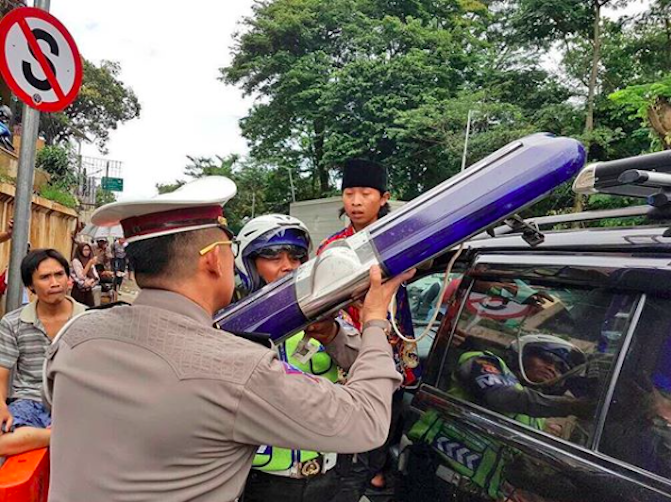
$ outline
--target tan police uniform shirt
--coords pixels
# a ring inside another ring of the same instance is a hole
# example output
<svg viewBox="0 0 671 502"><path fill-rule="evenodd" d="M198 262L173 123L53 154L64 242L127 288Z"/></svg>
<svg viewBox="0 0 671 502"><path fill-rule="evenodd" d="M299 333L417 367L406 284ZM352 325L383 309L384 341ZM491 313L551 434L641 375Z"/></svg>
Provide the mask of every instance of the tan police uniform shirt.
<svg viewBox="0 0 671 502"><path fill-rule="evenodd" d="M336 322L338 326L338 332L335 338L328 344L323 346L326 351L339 367L347 372L357 359L361 346L361 333L355 328L343 320L338 319Z"/></svg>
<svg viewBox="0 0 671 502"><path fill-rule="evenodd" d="M187 501L220 502L236 500L242 489L258 444L271 444L287 448L349 453L367 451L383 443L388 433L392 393L401 383L382 327L368 327L362 337L359 356L350 369L351 380L344 386L334 385L324 379L304 374L280 361L272 350L213 328L209 314L186 297L167 291L143 290L132 307L120 307L87 313L71 323L49 351L45 372L53 407L50 502L156 501L167 502Z"/></svg>

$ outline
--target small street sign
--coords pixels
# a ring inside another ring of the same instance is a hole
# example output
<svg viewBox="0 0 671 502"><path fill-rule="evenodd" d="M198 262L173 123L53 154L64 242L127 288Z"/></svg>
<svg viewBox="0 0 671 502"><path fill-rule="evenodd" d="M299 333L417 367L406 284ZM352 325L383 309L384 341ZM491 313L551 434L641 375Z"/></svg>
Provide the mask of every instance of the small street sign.
<svg viewBox="0 0 671 502"><path fill-rule="evenodd" d="M122 192L124 184L123 183L123 178L102 177L101 184L101 188L104 190Z"/></svg>
<svg viewBox="0 0 671 502"><path fill-rule="evenodd" d="M82 81L82 62L74 40L60 21L44 10L38 8L22 7L11 11L0 20L0 73L14 94L26 104L42 112L55 112L63 110L76 98Z"/></svg>

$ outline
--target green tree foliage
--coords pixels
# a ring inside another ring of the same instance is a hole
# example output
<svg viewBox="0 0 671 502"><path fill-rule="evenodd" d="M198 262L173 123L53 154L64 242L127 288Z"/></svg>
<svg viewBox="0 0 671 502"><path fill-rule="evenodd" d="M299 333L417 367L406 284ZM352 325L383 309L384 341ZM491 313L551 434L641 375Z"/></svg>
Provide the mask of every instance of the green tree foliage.
<svg viewBox="0 0 671 502"><path fill-rule="evenodd" d="M667 0L658 0L652 4L651 9L639 17L629 21L631 28L619 51L624 64L613 67L630 68L629 79L621 79L611 91L609 98L615 105L628 114L627 118L640 120L641 128L635 132L640 136L646 135L651 141L651 149L671 149L671 2Z"/></svg>
<svg viewBox="0 0 671 502"><path fill-rule="evenodd" d="M45 171L50 176L50 180L48 184L39 188L39 195L45 198L59 203L68 207L74 208L79 203L73 193L73 188L77 185L78 181L75 169L74 170L75 160L74 155L71 149L65 146L57 145L48 145L38 151L36 155L36 167Z"/></svg>
<svg viewBox="0 0 671 502"><path fill-rule="evenodd" d="M96 207L100 207L106 204L111 203L116 201L116 196L114 192L100 188L96 192L96 204L95 202Z"/></svg>
<svg viewBox="0 0 671 502"><path fill-rule="evenodd" d="M66 147L58 145L48 145L38 151L36 155L36 167L43 170L49 174L51 178L51 183L62 187L68 189L77 184L76 174L73 167L74 163L73 155L70 149Z"/></svg>
<svg viewBox="0 0 671 502"><path fill-rule="evenodd" d="M339 162L351 156L371 156L385 161L395 153L396 146L389 136L390 129L403 112L414 109L430 100L446 98L455 93L464 75L472 73L470 62L480 44L475 34L481 27L477 19L488 12L481 2L431 1L409 2L405 5L381 1L339 0L324 2L317 0L280 0L256 4L254 16L243 22L247 30L238 37L232 64L222 70L222 77L227 83L240 85L247 94L258 94L267 98L257 102L242 123L243 134L250 140L253 157L271 163L295 168L299 177L307 177L316 196L331 193ZM457 49L457 44L474 44L470 50Z"/></svg>
<svg viewBox="0 0 671 502"><path fill-rule="evenodd" d="M80 140L96 144L102 153L106 153L106 145L111 130L115 130L120 124L138 117L140 113L140 105L135 93L120 80L121 67L119 63L105 60L98 66L83 59L83 79L81 88L75 101L62 112L43 114L40 121L40 128L47 145L63 144L71 140Z"/></svg>
<svg viewBox="0 0 671 502"><path fill-rule="evenodd" d="M57 185L49 184L39 187L39 196L71 208L76 208L78 204L77 198L69 191Z"/></svg>
<svg viewBox="0 0 671 502"><path fill-rule="evenodd" d="M671 149L671 75L657 82L629 86L610 95L610 99L615 103L631 113L632 117L640 119L643 128L649 131L653 147L658 146L664 149Z"/></svg>
<svg viewBox="0 0 671 502"><path fill-rule="evenodd" d="M256 3L251 16L244 20L235 41L230 65L221 69L222 82L240 87L245 94L258 98L240 125L250 145L250 158L231 170L235 177L255 168L254 182L263 181L263 197L250 184L238 191L247 199L246 189L253 190L254 211L285 207L290 197L288 172L295 178L297 200L336 194L340 163L351 157L367 156L388 165L393 195L408 200L458 172L461 167L465 127L470 111L472 122L467 161L469 165L516 138L534 132L545 131L581 138L589 147L591 160L604 160L642 153L650 148L648 134L623 106L607 96L628 86L659 82L668 73L671 54L667 0L657 0L643 15L614 21L604 16L604 9L624 6L628 0L416 0L405 2L388 0L263 0ZM573 207L569 185L562 187L531 213L562 212ZM559 56L556 68L542 62L550 49ZM598 197L588 207L606 207ZM243 209L249 214L249 200ZM645 46L656 48L654 55Z"/></svg>

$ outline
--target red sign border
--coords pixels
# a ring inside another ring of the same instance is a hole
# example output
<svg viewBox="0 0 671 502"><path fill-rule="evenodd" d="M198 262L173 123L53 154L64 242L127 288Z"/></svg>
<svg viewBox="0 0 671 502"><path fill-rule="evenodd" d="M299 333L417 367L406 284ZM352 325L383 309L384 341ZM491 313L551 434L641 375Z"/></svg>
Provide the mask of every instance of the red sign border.
<svg viewBox="0 0 671 502"><path fill-rule="evenodd" d="M5 81L18 98L29 106L43 112L57 112L63 110L76 98L82 83L83 73L83 67L80 55L76 44L69 32L59 20L45 10L32 7L21 7L11 11L0 20L0 72ZM38 104L33 101L33 97L24 91L17 83L9 69L5 55L4 44L9 30L22 19L38 18L54 26L63 36L73 54L75 69L75 76L73 86L67 95L55 102Z"/></svg>

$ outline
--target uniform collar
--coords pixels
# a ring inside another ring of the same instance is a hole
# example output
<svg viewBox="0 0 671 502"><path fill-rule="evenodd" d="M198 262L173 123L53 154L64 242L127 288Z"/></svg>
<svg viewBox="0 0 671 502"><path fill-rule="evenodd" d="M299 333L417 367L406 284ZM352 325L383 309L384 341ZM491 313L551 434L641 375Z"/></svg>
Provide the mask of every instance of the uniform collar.
<svg viewBox="0 0 671 502"><path fill-rule="evenodd" d="M23 322L32 324L36 324L38 320L37 313L36 309L38 300L36 299L28 304L21 310L20 319ZM82 313L86 310L86 306L77 302L70 296L66 296L65 298L72 303L73 307L71 318Z"/></svg>
<svg viewBox="0 0 671 502"><path fill-rule="evenodd" d="M141 305L163 309L188 317L199 323L209 326L213 324L212 316L204 309L199 305L188 298L178 293L165 290L146 288L141 291L133 303L135 305Z"/></svg>

